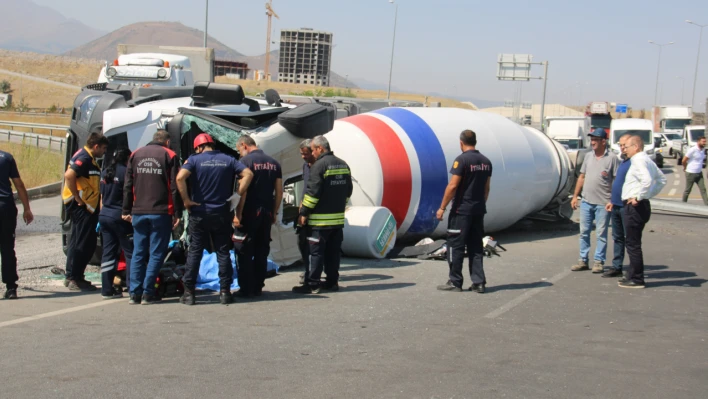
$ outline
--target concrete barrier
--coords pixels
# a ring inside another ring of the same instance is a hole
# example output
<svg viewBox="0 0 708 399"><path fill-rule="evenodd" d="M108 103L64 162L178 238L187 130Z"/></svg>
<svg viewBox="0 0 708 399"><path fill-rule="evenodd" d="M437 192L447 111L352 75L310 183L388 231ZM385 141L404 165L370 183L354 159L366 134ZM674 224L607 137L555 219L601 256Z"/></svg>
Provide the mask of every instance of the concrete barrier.
<svg viewBox="0 0 708 399"><path fill-rule="evenodd" d="M53 183L38 187L28 189L27 191L30 200L46 196L56 195L61 193L63 181L58 181L60 182ZM19 202L19 198L17 192L13 192L15 202Z"/></svg>

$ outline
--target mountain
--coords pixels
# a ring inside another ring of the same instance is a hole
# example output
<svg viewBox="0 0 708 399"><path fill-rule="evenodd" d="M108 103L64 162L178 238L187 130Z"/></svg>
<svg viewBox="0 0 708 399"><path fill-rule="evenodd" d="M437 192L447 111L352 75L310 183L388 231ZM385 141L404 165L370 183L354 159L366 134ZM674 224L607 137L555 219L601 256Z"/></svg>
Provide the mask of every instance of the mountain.
<svg viewBox="0 0 708 399"><path fill-rule="evenodd" d="M102 60L111 60L117 57L117 44L150 44L172 46L203 47L203 31L188 27L178 22L140 22L125 26L69 51L65 55L84 58L92 58ZM207 42L208 47L214 48L216 59L235 59L244 55L209 36Z"/></svg>
<svg viewBox="0 0 708 399"><path fill-rule="evenodd" d="M265 53L257 56L246 56L244 55L234 58L233 61L246 62L251 70L263 70L265 66ZM359 88L359 86L333 71L330 71L330 86L335 87L340 87ZM272 50L270 54L270 72L274 80L277 80L277 76L279 60L279 50Z"/></svg>
<svg viewBox="0 0 708 399"><path fill-rule="evenodd" d="M90 27L76 20L65 17L60 13L48 7L38 5L29 0L0 0L0 9L2 13L2 22L0 26L0 48L11 50L41 53L60 54L81 44L94 39L105 33Z"/></svg>

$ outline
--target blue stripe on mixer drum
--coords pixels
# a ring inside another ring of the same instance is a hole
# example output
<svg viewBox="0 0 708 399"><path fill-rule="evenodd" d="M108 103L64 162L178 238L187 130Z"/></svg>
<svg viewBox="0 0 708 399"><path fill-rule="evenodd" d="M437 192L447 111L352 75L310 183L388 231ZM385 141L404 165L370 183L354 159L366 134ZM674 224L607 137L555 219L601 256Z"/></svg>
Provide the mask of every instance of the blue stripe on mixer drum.
<svg viewBox="0 0 708 399"><path fill-rule="evenodd" d="M399 125L406 133L410 139L415 149L419 161L422 181L419 205L414 219L407 233L431 234L436 229L438 222L435 218L435 214L441 203L448 180L448 172L444 153L441 145L435 133L423 119L411 111L401 108L385 108L374 112L389 118Z"/></svg>

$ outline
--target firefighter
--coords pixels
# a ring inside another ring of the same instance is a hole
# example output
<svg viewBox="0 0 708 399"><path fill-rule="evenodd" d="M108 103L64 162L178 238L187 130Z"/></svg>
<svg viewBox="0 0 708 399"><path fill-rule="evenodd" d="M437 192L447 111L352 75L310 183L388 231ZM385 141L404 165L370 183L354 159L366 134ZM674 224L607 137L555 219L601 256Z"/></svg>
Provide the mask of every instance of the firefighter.
<svg viewBox="0 0 708 399"><path fill-rule="evenodd" d="M241 297L248 298L261 295L267 271L267 258L270 252L271 226L275 223L277 214L283 197L282 172L280 164L274 159L258 148L253 138L247 135L242 135L237 142L237 149L241 156L241 162L247 166L253 173L253 182L248 188L245 197L241 198L234 223L236 227L233 237L235 249L238 255L238 280L240 289L237 295Z"/></svg>
<svg viewBox="0 0 708 399"><path fill-rule="evenodd" d="M316 160L310 169L310 176L307 184L307 188L300 211L299 224L308 226L310 233L308 238L311 256L310 265L303 285L294 287L293 292L306 294L311 293L319 293L321 289L335 291L339 289L338 283L341 245L343 240L344 214L346 205L353 191L353 187L350 169L346 162L336 157L330 148L329 141L323 136L317 136L312 140L311 147L312 153ZM319 282L324 268L326 275L326 279L324 285Z"/></svg>
<svg viewBox="0 0 708 399"><path fill-rule="evenodd" d="M95 291L98 289L85 279L84 273L87 266L94 254L97 242L97 227L100 203L100 177L101 171L95 159L103 156L108 146L108 139L98 132L94 132L89 135L86 145L75 153L71 159L64 176L65 180L62 196L66 211L71 221L71 233L67 247L66 274L64 284L70 291Z"/></svg>
<svg viewBox="0 0 708 399"><path fill-rule="evenodd" d="M105 168L102 174L100 189L101 195L101 208L99 219L103 250L101 264L102 288L102 297L107 300L123 297L122 288L114 287L113 283L116 273L121 250L124 254L127 267L126 276L129 276L129 271L133 250L133 229L131 224L121 218L123 198L123 192L126 170L126 165L131 153L130 149L125 148L114 151L112 164Z"/></svg>
<svg viewBox="0 0 708 399"><path fill-rule="evenodd" d="M218 151L211 136L203 132L193 140L196 153L189 157L182 167L177 177L177 185L185 207L189 212L188 232L189 236L189 248L183 281L185 289L180 301L188 306L196 303L195 288L204 249L209 247L209 242L213 243L219 267L220 293L220 304L229 304L233 301L230 289L233 279L233 267L230 256L233 212L231 212L229 199L232 195L235 177L239 175L239 195L243 196L254 174L234 157ZM187 185L189 180L189 192Z"/></svg>
<svg viewBox="0 0 708 399"><path fill-rule="evenodd" d="M0 257L2 281L6 286L5 299L17 299L17 282L19 278L17 272L17 260L15 252L15 233L17 222L17 211L10 181L14 185L24 208L23 219L26 224L31 223L34 218L31 210L27 191L19 173L15 159L12 155L0 150L0 216Z"/></svg>

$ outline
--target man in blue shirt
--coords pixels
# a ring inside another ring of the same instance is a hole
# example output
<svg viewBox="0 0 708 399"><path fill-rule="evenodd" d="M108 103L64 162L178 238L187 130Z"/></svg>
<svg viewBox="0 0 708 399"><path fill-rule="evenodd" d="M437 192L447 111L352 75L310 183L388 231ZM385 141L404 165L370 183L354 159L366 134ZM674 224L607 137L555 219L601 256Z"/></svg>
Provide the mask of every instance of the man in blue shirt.
<svg viewBox="0 0 708 399"><path fill-rule="evenodd" d="M227 305L233 301L230 289L233 279L233 266L230 258L232 219L238 224L230 210L229 199L232 195L236 175L240 177L239 195L244 196L254 174L233 157L216 150L214 141L208 134L202 133L195 138L194 143L196 154L190 156L181 169L177 177L177 185L185 207L189 213L188 232L190 241L183 281L185 290L180 302L187 305L194 305L196 301L194 290L204 249L210 241L215 249L219 267L220 289L220 302ZM187 184L188 179L191 193L188 192Z"/></svg>
<svg viewBox="0 0 708 399"><path fill-rule="evenodd" d="M621 156L622 162L618 167L611 191L611 201L606 205L606 209L610 214L612 226L612 232L614 244L612 267L606 269L602 275L603 278L623 277L622 269L625 253L625 237L623 203L621 196L623 187L631 162L627 157L625 144L631 135L622 135L619 140L619 144L622 154Z"/></svg>
<svg viewBox="0 0 708 399"><path fill-rule="evenodd" d="M17 222L17 211L11 185L11 180L14 185L23 204L24 209L23 218L26 224L33 222L33 215L31 211L27 191L19 174L16 162L12 155L6 152L0 151L0 216L0 255L2 282L6 285L7 289L4 295L4 299L17 299L17 282L19 278L17 272L17 261L15 251L15 233Z"/></svg>

